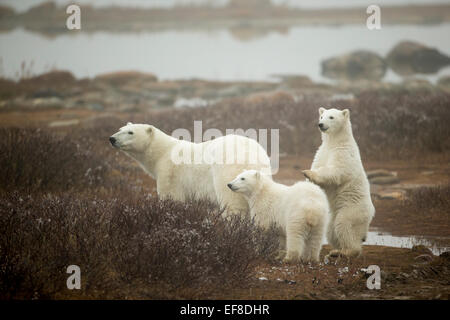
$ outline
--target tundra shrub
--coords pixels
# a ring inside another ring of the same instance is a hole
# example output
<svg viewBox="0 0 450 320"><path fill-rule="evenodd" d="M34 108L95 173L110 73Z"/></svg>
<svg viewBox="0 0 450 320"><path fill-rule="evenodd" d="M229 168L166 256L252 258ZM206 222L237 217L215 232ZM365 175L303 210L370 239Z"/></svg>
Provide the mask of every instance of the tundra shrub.
<svg viewBox="0 0 450 320"><path fill-rule="evenodd" d="M121 195L120 199L110 196L106 198L64 195L29 196L14 192L0 196L0 298L19 298L122 298L129 297L142 298L179 298L181 290L191 289L190 295L181 297L192 298L206 293L205 286L221 288L225 285L248 279L256 263L271 256L277 247L277 239L274 232L264 232L253 224L250 219L237 216L225 219L215 207L205 202L191 202L187 204L170 201L160 201L149 196L138 196L133 193ZM82 275L82 291L66 289L66 267L73 264L79 265Z"/></svg>

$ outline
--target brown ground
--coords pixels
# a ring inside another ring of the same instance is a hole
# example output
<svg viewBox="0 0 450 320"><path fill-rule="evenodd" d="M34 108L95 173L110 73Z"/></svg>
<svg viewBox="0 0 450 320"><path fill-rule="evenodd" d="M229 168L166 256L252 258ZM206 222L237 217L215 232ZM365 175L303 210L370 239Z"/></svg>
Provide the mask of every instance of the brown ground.
<svg viewBox="0 0 450 320"><path fill-rule="evenodd" d="M380 200L373 196L373 200L376 211L375 219L372 222L371 227L383 230L398 236L405 236L414 235L449 238L441 244L448 246L450 245L450 222L447 215L437 216L435 220L429 221L428 218L415 214L409 214L403 210L403 204L402 200ZM386 190L404 190L413 189L422 186L430 186L442 184L448 184L450 181L450 162L442 156L431 158L426 161L422 160L418 161L398 161L380 162L368 161L364 164L366 170L385 169L393 172L397 172L400 183L398 184L384 186L376 185L371 185L372 193L375 189ZM292 184L296 181L304 179L301 171L311 166L312 158L285 157L280 160L280 168L279 173L274 177L277 181L288 184Z"/></svg>
<svg viewBox="0 0 450 320"><path fill-rule="evenodd" d="M256 267L252 278L247 285L236 285L220 292L201 290L197 298L228 299L450 299L450 256L446 253L437 258L426 248L405 249L380 246L364 246L363 254L358 259L334 261L327 265L291 265L274 262L270 264L265 262ZM374 199L376 214L371 226L396 235L413 235L446 237L443 246L450 246L450 225L446 214L439 220L430 221L419 215L412 215L404 212L402 200L384 200ZM450 164L447 157L442 156L420 161L397 161L381 162L365 161L365 170L384 169L397 172L400 184L380 188L395 188L406 189L422 185L448 184L450 180ZM86 119L97 114L97 111L69 110L37 111L24 113L18 112L1 112L0 117L0 126L45 127L50 121L75 118ZM305 179L300 171L310 167L313 157L284 156L280 160L280 169L274 180L289 184ZM366 277L361 269L373 264L378 265L382 271L381 290L369 290L366 286ZM143 182L155 185L153 181L142 173ZM130 291L129 298L140 298L136 291ZM330 249L326 245L322 253L322 258ZM114 115L126 119L128 115L115 113ZM348 273L340 268L348 267ZM66 298L78 298L69 294ZM260 280L263 276L266 280Z"/></svg>
<svg viewBox="0 0 450 320"><path fill-rule="evenodd" d="M255 271L255 278L248 287L231 289L227 296L217 296L217 298L250 299L450 299L450 262L449 257L435 257L423 247L417 247L413 250L378 246L365 246L363 256L349 262L343 260L326 265L289 265L278 263L258 266ZM366 285L367 275L360 270L370 265L378 265L381 270L381 290L369 290ZM322 255L328 253L329 247L325 245ZM259 280L262 276L269 280ZM346 273L345 267L349 267Z"/></svg>

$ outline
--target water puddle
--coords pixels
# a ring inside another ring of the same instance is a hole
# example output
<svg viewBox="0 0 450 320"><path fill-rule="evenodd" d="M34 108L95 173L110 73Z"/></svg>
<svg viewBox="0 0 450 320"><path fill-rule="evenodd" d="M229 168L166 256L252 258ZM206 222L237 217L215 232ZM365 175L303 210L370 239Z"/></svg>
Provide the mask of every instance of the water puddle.
<svg viewBox="0 0 450 320"><path fill-rule="evenodd" d="M394 247L401 248L411 248L416 245L422 245L430 249L434 255L439 255L446 251L450 251L450 246L440 245L439 242L445 243L441 240L449 240L449 237L428 237L426 238L418 236L394 236L388 233L380 231L369 231L364 245L377 245Z"/></svg>
<svg viewBox="0 0 450 320"><path fill-rule="evenodd" d="M174 106L176 108L187 108L204 107L214 103L201 98L195 97L197 98L179 98L175 101Z"/></svg>

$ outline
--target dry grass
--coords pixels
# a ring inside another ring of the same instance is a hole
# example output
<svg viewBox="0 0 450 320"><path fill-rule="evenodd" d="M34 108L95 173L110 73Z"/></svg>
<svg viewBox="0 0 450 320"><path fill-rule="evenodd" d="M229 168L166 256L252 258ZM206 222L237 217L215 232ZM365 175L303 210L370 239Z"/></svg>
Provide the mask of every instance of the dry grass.
<svg viewBox="0 0 450 320"><path fill-rule="evenodd" d="M425 187L414 189L409 192L407 200L404 201L404 206L413 213L416 214L432 216L436 215L447 220L448 225L450 222L450 184L445 185L441 185L430 187Z"/></svg>

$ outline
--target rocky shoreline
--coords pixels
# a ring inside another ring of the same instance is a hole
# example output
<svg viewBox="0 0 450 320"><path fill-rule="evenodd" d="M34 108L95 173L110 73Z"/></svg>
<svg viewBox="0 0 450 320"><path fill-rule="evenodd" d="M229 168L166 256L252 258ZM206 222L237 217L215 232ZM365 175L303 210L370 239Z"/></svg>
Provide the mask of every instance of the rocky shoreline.
<svg viewBox="0 0 450 320"><path fill-rule="evenodd" d="M423 79L406 79L401 83L397 84L377 81L361 80L356 82L343 80L333 84L318 83L311 81L308 77L300 75L279 76L279 82L212 81L196 79L186 80L159 80L154 74L131 71L116 72L100 75L92 79L88 78L77 79L68 71L53 71L40 75L22 79L18 82L0 78L0 111L24 110L81 109L97 111L122 111L130 112L164 108L186 108L212 105L225 99L245 97L252 99L276 95L282 92L289 95L294 99L302 99L306 95L314 95L330 100L352 100L357 93L366 90L412 90L441 91L450 92L450 77L443 77L435 85Z"/></svg>

